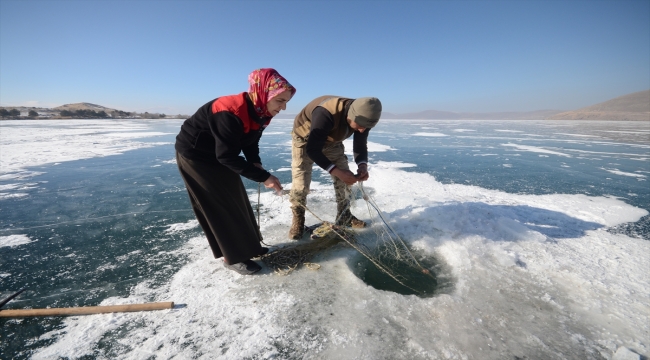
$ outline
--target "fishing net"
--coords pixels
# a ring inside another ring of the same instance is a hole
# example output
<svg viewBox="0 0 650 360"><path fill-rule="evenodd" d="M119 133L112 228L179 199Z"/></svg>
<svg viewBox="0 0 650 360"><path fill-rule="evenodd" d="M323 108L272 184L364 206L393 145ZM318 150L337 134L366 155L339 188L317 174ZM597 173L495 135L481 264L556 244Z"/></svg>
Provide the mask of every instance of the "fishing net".
<svg viewBox="0 0 650 360"><path fill-rule="evenodd" d="M261 260L280 274L287 275L302 265L314 269L320 266L311 262L314 256L337 245L341 244L352 247L380 271L401 285L419 294L418 283L424 278L436 281L429 269L422 265L400 237L389 224L375 201L363 187L363 183L359 182L357 186L351 187L351 197L353 201L364 201L367 209L368 226L364 229L355 230L324 221L307 207L304 208L322 223L313 230L312 241L285 246L262 256Z"/></svg>
<svg viewBox="0 0 650 360"><path fill-rule="evenodd" d="M274 269L276 273L283 275L287 275L302 265L314 270L320 268L320 266L311 262L311 259L318 254L333 247L342 242L354 242L354 236L350 231L335 226L328 222L324 222L317 225L313 231L315 240L305 243L300 243L280 248L262 256L262 260L269 266Z"/></svg>

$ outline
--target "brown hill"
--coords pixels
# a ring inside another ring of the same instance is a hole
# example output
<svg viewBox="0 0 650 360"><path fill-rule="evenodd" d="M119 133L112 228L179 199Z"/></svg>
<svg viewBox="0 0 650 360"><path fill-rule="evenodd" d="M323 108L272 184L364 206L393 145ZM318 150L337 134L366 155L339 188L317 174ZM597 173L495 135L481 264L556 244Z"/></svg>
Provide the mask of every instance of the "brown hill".
<svg viewBox="0 0 650 360"><path fill-rule="evenodd" d="M53 108L53 110L60 111L66 110L70 111L83 110L92 110L97 112L102 111L109 113L113 111L117 111L116 109L108 108L103 106L90 103L84 102L80 103L67 104Z"/></svg>
<svg viewBox="0 0 650 360"><path fill-rule="evenodd" d="M551 120L629 120L650 121L650 90L633 93L619 97L600 103L576 110L559 113L548 118Z"/></svg>
<svg viewBox="0 0 650 360"><path fill-rule="evenodd" d="M553 115L563 112L562 110L542 110L523 112L483 112L479 113L465 112L455 112L432 110L420 111L422 112L413 113L395 114L386 112L382 113L382 119L410 119L443 120L543 120Z"/></svg>

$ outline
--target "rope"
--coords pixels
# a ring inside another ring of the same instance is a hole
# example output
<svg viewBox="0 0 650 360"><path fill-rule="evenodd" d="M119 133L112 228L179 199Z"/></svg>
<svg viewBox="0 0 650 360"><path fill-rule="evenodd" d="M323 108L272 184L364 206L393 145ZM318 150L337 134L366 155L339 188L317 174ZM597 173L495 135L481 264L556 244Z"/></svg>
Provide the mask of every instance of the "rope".
<svg viewBox="0 0 650 360"><path fill-rule="evenodd" d="M367 194L363 188L363 184L359 182L359 187L364 199L368 205L372 206L377 213L379 217L383 223L390 232L401 244L402 249L406 251L411 260L418 266L422 273L430 276L435 279L431 274L429 270L422 266L408 248L405 243L395 231L388 223L385 219L383 214L376 204L374 200L371 196ZM435 229L439 231L439 229Z"/></svg>
<svg viewBox="0 0 650 360"><path fill-rule="evenodd" d="M258 231L260 238L260 243L268 247L270 246L263 241L263 237L261 231L260 213L261 201L261 184L262 183L258 182L258 190L257 211L257 223Z"/></svg>
<svg viewBox="0 0 650 360"><path fill-rule="evenodd" d="M336 235L334 239L326 239L316 240L309 243L279 249L261 257L268 264L275 269L275 272L281 275L287 275L294 271L301 264L312 270L320 268L320 265L308 261L318 252L329 248L342 240L366 258L381 271L403 286L417 293L422 292L408 285L394 274L385 266L368 254L369 251L363 250L362 245L355 242L351 233L347 233L345 229L325 221L304 204L299 205L312 215L332 232ZM369 195L365 192L361 183L359 183L359 188L366 203L374 209L383 223L398 240L411 259L420 269L425 274L431 276L430 272L421 265L410 252L402 240L388 224L383 215ZM345 210L349 209L352 203L349 200ZM393 245L397 248L397 244Z"/></svg>

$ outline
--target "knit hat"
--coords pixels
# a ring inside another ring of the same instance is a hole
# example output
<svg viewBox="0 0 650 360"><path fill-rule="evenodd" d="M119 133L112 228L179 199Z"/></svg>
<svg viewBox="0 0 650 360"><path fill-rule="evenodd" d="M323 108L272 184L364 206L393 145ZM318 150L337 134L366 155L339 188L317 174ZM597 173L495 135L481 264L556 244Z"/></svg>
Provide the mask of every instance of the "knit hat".
<svg viewBox="0 0 650 360"><path fill-rule="evenodd" d="M375 97L356 98L352 103L348 111L348 118L355 122L358 125L364 128L373 128L377 123L381 115L382 107L381 102Z"/></svg>

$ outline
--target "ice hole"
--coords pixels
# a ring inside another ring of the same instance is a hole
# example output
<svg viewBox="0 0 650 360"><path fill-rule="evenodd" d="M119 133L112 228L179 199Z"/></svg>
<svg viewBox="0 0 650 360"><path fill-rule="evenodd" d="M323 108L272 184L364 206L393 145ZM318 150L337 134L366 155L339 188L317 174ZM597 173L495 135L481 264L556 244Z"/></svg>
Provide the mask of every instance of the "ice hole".
<svg viewBox="0 0 650 360"><path fill-rule="evenodd" d="M406 262L392 261L387 269L392 274L390 275L385 271L380 270L371 260L361 254L358 254L351 258L350 265L354 274L368 285L378 290L389 291L404 295L415 295L423 298L427 298L442 294L446 294L451 292L453 288L453 280L445 264L440 260L432 256L418 256L418 262L423 267L419 268L413 267Z"/></svg>

